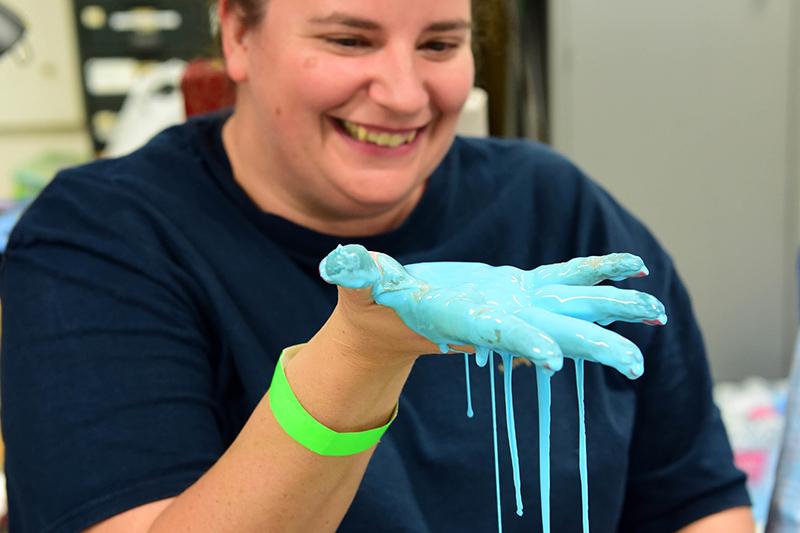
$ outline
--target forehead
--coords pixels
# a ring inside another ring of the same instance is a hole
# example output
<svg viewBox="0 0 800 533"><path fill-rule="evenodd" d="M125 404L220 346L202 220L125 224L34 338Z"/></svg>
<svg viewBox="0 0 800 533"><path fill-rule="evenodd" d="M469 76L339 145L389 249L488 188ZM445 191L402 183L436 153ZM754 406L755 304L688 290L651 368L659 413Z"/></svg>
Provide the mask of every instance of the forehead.
<svg viewBox="0 0 800 533"><path fill-rule="evenodd" d="M459 19L470 20L471 0L267 0L269 4L269 11L274 13L279 17L287 16L293 19L310 21L329 18L333 15L376 21L383 26L389 24L410 24L427 25L434 21Z"/></svg>

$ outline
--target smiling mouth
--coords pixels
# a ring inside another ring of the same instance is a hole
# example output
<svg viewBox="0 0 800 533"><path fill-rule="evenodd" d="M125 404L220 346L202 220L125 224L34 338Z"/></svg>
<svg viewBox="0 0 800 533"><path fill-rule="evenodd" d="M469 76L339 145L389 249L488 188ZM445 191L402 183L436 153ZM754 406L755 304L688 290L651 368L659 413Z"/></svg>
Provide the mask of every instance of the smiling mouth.
<svg viewBox="0 0 800 533"><path fill-rule="evenodd" d="M335 118L333 119L340 128L343 133L358 141L384 147L393 148L412 143L423 128L416 129L404 132L390 132L378 130L374 130L356 123L342 119Z"/></svg>

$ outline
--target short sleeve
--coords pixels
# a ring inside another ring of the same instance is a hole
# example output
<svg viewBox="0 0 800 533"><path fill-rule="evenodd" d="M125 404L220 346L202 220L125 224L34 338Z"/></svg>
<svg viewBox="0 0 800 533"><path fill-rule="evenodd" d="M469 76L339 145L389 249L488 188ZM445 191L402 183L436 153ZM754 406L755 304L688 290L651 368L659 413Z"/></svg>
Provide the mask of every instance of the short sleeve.
<svg viewBox="0 0 800 533"><path fill-rule="evenodd" d="M11 530L21 532L76 531L141 504L177 495L199 478L223 452L209 343L203 332L203 323L179 269L170 264L169 257L143 245L142 218L133 210L120 209L89 194L82 197L58 191L58 184L44 192L15 229L3 260L0 282L3 309L2 346L2 423L6 446L6 469Z"/></svg>
<svg viewBox="0 0 800 533"><path fill-rule="evenodd" d="M744 474L733 465L731 448L718 410L712 400L712 383L702 340L687 292L668 258L660 267L664 272L664 286L658 292L663 298L669 317L668 326L658 329L644 349L645 373L637 384L638 394L634 431L631 447L625 504L619 530L623 532L650 533L671 533L701 518L733 507L750 505Z"/></svg>

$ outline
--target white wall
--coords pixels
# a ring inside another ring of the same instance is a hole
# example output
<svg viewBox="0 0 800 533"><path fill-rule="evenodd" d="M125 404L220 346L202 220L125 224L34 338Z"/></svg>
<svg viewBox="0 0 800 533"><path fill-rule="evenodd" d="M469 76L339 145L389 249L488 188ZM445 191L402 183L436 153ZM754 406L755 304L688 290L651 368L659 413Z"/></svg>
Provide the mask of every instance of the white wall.
<svg viewBox="0 0 800 533"><path fill-rule="evenodd" d="M573 158L645 222L671 252L689 288L704 332L716 379L736 379L752 373L773 377L785 375L798 319L794 265L798 239L798 140L795 132L800 116L798 108L798 73L789 56L797 43L790 40L790 21L798 12L793 0L673 0L666 2L635 0L560 0L551 2L551 86L554 145Z"/></svg>
<svg viewBox="0 0 800 533"><path fill-rule="evenodd" d="M21 16L28 28L23 44L0 59L0 196L7 196L10 191L13 170L33 157L47 150L62 150L90 154L91 145L84 127L76 40L70 0L3 0L4 4ZM30 61L21 60L26 51L30 51Z"/></svg>
<svg viewBox="0 0 800 533"><path fill-rule="evenodd" d="M791 110L791 119L789 135L790 156L789 161L789 183L793 189L795 201L794 205L796 222L794 238L794 244L800 254L800 95L800 2L791 2L791 25L790 29L791 49L790 62L789 60L790 76L789 103ZM798 276L800 276L800 255L798 259Z"/></svg>

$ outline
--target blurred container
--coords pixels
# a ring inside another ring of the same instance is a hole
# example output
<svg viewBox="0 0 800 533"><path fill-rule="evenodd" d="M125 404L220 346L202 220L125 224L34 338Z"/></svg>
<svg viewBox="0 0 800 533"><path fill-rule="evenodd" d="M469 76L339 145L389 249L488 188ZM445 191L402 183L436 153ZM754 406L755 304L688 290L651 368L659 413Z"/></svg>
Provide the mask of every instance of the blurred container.
<svg viewBox="0 0 800 533"><path fill-rule="evenodd" d="M766 529L766 533L795 533L800 532L800 334L795 349L793 368L790 380L789 393L786 409L786 421L776 479Z"/></svg>
<svg viewBox="0 0 800 533"><path fill-rule="evenodd" d="M57 151L48 151L40 154L18 166L13 173L13 197L17 200L23 201L33 199L52 179L59 170L82 163L88 160L88 156L76 153Z"/></svg>
<svg viewBox="0 0 800 533"><path fill-rule="evenodd" d="M769 381L759 377L751 377L741 382L716 384L714 393L716 402L720 409L733 450L736 465L747 474L747 486L753 505L753 513L757 524L762 528L766 522L775 476L775 468L784 420L784 409L786 390L786 381Z"/></svg>

